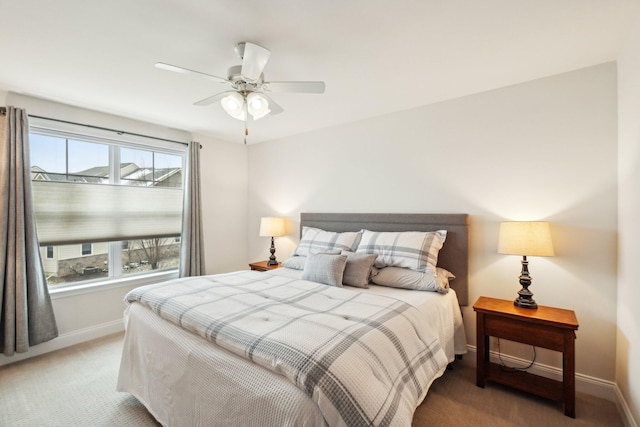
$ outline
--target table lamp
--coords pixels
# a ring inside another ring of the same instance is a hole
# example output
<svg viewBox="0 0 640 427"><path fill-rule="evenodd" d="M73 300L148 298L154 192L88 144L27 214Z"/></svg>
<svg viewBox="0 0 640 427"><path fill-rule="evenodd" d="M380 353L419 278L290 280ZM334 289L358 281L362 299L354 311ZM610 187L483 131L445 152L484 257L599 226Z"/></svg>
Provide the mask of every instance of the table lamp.
<svg viewBox="0 0 640 427"><path fill-rule="evenodd" d="M533 293L528 289L531 284L531 277L528 270L528 263L527 256L553 256L554 253L549 224L548 222L504 222L500 224L498 247L498 253L502 254L517 255L522 255L522 268L519 280L522 287L518 294L518 298L514 301L514 305L523 308L533 309L537 308L537 303L532 299Z"/></svg>
<svg viewBox="0 0 640 427"><path fill-rule="evenodd" d="M259 235L265 237L271 237L270 256L267 265L278 265L275 255L274 237L285 236L285 222L284 218L268 217L261 218Z"/></svg>

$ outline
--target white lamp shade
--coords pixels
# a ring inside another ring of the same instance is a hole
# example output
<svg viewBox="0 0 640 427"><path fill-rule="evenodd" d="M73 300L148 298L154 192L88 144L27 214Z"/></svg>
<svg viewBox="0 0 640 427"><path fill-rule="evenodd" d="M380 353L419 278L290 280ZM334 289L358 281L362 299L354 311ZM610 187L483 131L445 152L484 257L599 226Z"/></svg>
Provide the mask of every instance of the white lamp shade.
<svg viewBox="0 0 640 427"><path fill-rule="evenodd" d="M252 91L247 97L248 111L252 116L255 121L265 116L270 113L269 104L268 100L259 94Z"/></svg>
<svg viewBox="0 0 640 427"><path fill-rule="evenodd" d="M234 92L226 96L221 99L221 104L224 110L231 116L237 119L245 121L246 117L245 100L243 96L236 92Z"/></svg>
<svg viewBox="0 0 640 427"><path fill-rule="evenodd" d="M284 218L270 217L263 217L261 219L259 236L274 237L283 236L286 234L285 229L285 222Z"/></svg>
<svg viewBox="0 0 640 427"><path fill-rule="evenodd" d="M502 222L500 226L499 232L498 253L525 256L554 256L554 252L549 223L547 222Z"/></svg>

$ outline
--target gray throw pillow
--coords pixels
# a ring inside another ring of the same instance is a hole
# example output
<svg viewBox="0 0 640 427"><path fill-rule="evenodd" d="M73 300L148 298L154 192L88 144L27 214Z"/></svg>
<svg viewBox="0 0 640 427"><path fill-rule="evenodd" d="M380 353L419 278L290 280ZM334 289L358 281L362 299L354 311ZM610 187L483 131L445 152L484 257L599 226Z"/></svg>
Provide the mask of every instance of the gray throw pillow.
<svg viewBox="0 0 640 427"><path fill-rule="evenodd" d="M342 287L343 276L347 260L347 255L309 254L305 263L302 279L338 287Z"/></svg>
<svg viewBox="0 0 640 427"><path fill-rule="evenodd" d="M306 261L306 257L300 256L292 256L284 261L282 264L283 266L284 267L297 270L303 270Z"/></svg>
<svg viewBox="0 0 640 427"><path fill-rule="evenodd" d="M297 270L303 270L304 268L307 257L305 256L295 256L295 255L285 260L282 264L284 267ZM319 253L337 255L341 255L341 250L336 249L334 250L312 251L312 253Z"/></svg>
<svg viewBox="0 0 640 427"><path fill-rule="evenodd" d="M376 254L364 254L346 251L342 251L342 255L347 255L347 261L343 277L343 284L361 288L368 288L369 281L373 265L378 255Z"/></svg>

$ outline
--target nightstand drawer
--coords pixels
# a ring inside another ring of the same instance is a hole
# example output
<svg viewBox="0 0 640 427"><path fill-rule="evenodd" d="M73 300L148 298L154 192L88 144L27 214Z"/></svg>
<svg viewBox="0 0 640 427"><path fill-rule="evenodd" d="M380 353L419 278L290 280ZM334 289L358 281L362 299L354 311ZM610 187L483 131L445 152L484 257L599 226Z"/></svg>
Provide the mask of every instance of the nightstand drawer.
<svg viewBox="0 0 640 427"><path fill-rule="evenodd" d="M485 334L496 337L557 351L563 351L565 342L565 338L564 331L553 327L517 321L512 318L496 316L484 316L484 328Z"/></svg>

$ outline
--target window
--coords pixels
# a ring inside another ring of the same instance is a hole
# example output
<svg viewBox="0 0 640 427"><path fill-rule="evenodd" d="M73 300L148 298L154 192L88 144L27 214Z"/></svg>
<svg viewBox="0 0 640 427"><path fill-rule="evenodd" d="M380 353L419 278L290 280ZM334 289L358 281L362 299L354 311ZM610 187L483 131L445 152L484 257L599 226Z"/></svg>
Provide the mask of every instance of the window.
<svg viewBox="0 0 640 427"><path fill-rule="evenodd" d="M181 168L182 158L179 156L136 149L131 149L123 148L121 151L121 183L125 185L171 187L182 188L182 179Z"/></svg>
<svg viewBox="0 0 640 427"><path fill-rule="evenodd" d="M32 180L64 181L90 183L109 183L109 145L75 140L54 136L30 133L30 144L32 171Z"/></svg>
<svg viewBox="0 0 640 427"><path fill-rule="evenodd" d="M141 274L162 270L176 270L179 265L179 257L182 208L183 166L186 154L186 145L164 142L152 145L138 141L118 140L42 128L32 125L30 132L30 150L35 214L39 240L46 255L45 269L49 286L62 286L90 280L107 281L128 275Z"/></svg>
<svg viewBox="0 0 640 427"><path fill-rule="evenodd" d="M175 242L175 238L151 238L128 241L127 249L122 251L122 266L124 274L128 274L145 271L160 270L179 267L180 252L180 244Z"/></svg>

